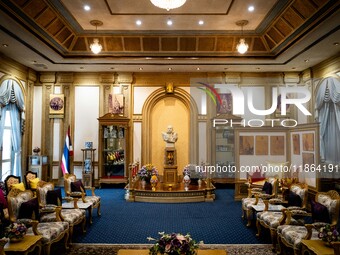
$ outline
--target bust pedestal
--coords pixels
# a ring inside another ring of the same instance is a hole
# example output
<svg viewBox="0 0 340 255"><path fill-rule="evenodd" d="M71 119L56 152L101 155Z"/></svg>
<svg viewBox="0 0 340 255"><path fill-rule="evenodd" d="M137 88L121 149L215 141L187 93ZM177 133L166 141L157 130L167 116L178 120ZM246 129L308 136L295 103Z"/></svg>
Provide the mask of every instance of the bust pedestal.
<svg viewBox="0 0 340 255"><path fill-rule="evenodd" d="M172 147L166 147L164 153L165 151L164 158L164 166L163 181L163 185L167 187L176 187L178 182L178 176L177 169L176 150L174 146Z"/></svg>

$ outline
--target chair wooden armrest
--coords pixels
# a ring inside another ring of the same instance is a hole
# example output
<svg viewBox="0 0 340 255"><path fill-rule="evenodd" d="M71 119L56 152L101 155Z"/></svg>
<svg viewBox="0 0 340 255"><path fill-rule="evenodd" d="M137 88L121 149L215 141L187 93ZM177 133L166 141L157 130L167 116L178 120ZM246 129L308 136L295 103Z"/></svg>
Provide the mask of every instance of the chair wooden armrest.
<svg viewBox="0 0 340 255"><path fill-rule="evenodd" d="M9 240L8 238L1 238L0 241L0 255L5 255L4 247Z"/></svg>
<svg viewBox="0 0 340 255"><path fill-rule="evenodd" d="M304 239L309 240L311 239L312 235L312 230L314 227L314 225L312 224L305 224L305 226L307 229L307 234Z"/></svg>
<svg viewBox="0 0 340 255"><path fill-rule="evenodd" d="M332 246L334 250L334 255L340 255L340 242L338 241L336 242L332 242Z"/></svg>

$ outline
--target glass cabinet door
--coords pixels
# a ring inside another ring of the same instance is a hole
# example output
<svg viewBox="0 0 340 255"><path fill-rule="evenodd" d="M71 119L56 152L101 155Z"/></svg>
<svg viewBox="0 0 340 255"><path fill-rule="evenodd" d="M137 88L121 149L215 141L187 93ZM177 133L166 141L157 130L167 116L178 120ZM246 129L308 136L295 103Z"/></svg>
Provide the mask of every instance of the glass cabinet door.
<svg viewBox="0 0 340 255"><path fill-rule="evenodd" d="M216 146L215 151L215 160L216 170L220 167L219 169L223 169L223 171L217 171L212 175L216 182L233 182L236 174L232 170L235 165L234 158L234 130L230 128L217 128L215 131L215 142Z"/></svg>
<svg viewBox="0 0 340 255"><path fill-rule="evenodd" d="M103 153L103 176L108 178L113 177L124 177L125 161L125 128L117 125L108 125L103 127Z"/></svg>

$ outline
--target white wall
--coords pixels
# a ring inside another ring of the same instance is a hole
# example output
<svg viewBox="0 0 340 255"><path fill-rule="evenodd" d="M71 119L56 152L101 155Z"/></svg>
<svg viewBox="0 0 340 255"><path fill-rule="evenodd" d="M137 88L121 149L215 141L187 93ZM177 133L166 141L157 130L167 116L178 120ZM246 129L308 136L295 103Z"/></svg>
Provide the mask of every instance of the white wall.
<svg viewBox="0 0 340 255"><path fill-rule="evenodd" d="M34 88L33 103L33 111L32 136L32 148L37 147L41 148L41 133L42 113L42 87L35 86Z"/></svg>

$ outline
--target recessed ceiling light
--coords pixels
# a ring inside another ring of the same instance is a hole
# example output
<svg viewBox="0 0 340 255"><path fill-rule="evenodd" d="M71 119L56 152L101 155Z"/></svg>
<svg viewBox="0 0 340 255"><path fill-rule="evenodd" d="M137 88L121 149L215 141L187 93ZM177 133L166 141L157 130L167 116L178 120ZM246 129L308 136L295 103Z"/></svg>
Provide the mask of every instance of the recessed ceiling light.
<svg viewBox="0 0 340 255"><path fill-rule="evenodd" d="M144 59L148 60L152 59L152 57L147 57Z"/></svg>
<svg viewBox="0 0 340 255"><path fill-rule="evenodd" d="M205 24L204 23L204 21L203 20L199 20L198 24L201 25Z"/></svg>
<svg viewBox="0 0 340 255"><path fill-rule="evenodd" d="M141 24L142 26L142 21L141 20L137 20L136 23L136 25L140 26Z"/></svg>
<svg viewBox="0 0 340 255"><path fill-rule="evenodd" d="M295 68L297 67L292 67L293 70L297 69Z"/></svg>
<svg viewBox="0 0 340 255"><path fill-rule="evenodd" d="M10 45L6 44L2 44L2 46L6 48L7 47Z"/></svg>
<svg viewBox="0 0 340 255"><path fill-rule="evenodd" d="M195 69L198 71L201 69L198 67Z"/></svg>
<svg viewBox="0 0 340 255"><path fill-rule="evenodd" d="M167 24L167 25L171 26L173 23L171 19L168 19Z"/></svg>
<svg viewBox="0 0 340 255"><path fill-rule="evenodd" d="M170 67L167 69L170 71L173 69Z"/></svg>
<svg viewBox="0 0 340 255"><path fill-rule="evenodd" d="M167 57L168 58L165 58L169 60L174 58L170 57Z"/></svg>
<svg viewBox="0 0 340 255"><path fill-rule="evenodd" d="M140 66L139 70L143 70L142 66L141 68Z"/></svg>
<svg viewBox="0 0 340 255"><path fill-rule="evenodd" d="M109 69L113 70L116 68L112 67Z"/></svg>
<svg viewBox="0 0 340 255"><path fill-rule="evenodd" d="M84 5L84 7L83 7L85 11L90 11L91 9L92 8L88 5Z"/></svg>
<svg viewBox="0 0 340 255"><path fill-rule="evenodd" d="M339 42L337 42L333 43L334 46L338 46L339 44Z"/></svg>
<svg viewBox="0 0 340 255"><path fill-rule="evenodd" d="M257 66L256 70L260 70L259 66L258 68Z"/></svg>
<svg viewBox="0 0 340 255"><path fill-rule="evenodd" d="M254 5L253 7L252 5L248 7L248 11L251 12L253 12L255 8L254 9Z"/></svg>
<svg viewBox="0 0 340 255"><path fill-rule="evenodd" d="M309 62L309 59L305 59L304 62L307 62L305 63Z"/></svg>
<svg viewBox="0 0 340 255"><path fill-rule="evenodd" d="M224 70L228 70L228 68L224 68Z"/></svg>
<svg viewBox="0 0 340 255"><path fill-rule="evenodd" d="M81 70L85 68L84 67L80 67Z"/></svg>

